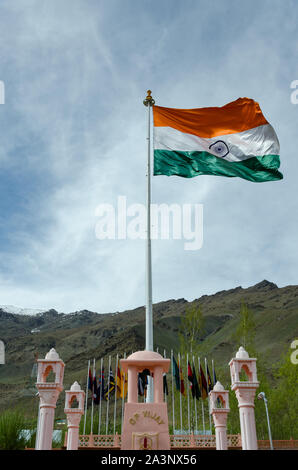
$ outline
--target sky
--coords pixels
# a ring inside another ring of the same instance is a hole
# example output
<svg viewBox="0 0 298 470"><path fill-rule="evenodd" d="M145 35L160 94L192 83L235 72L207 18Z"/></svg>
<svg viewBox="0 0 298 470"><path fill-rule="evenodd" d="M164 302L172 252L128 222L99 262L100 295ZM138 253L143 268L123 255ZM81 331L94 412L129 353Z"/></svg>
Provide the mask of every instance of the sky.
<svg viewBox="0 0 298 470"><path fill-rule="evenodd" d="M221 106L240 97L248 97L258 101L267 120L272 124L279 138L282 180L257 184L237 178L202 176L190 179L162 176L152 177L152 203L203 204L204 220L204 241L201 250L185 251L183 240L152 240L153 302L184 297L188 300L238 286L248 287L266 278L281 287L297 283L297 264L298 260L297 179L298 169L296 145L298 106L291 102L291 83L298 78L297 36L298 6L295 0L240 1L236 0L161 0L13 0L0 3L0 80L5 84L5 104L0 104L0 305L10 304L30 308L54 308L62 313L86 309L102 313L120 311L145 304L145 240L101 240L96 237L96 208L102 203L116 206L119 195L126 196L128 204L146 204L147 110L142 103L150 88L157 105L169 107L190 108Z"/></svg>

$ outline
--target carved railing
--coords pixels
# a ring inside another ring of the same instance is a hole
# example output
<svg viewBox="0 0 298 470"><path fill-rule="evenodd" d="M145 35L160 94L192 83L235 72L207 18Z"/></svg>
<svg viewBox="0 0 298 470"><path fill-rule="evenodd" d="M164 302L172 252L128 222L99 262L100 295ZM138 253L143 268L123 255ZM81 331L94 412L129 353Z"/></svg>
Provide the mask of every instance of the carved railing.
<svg viewBox="0 0 298 470"><path fill-rule="evenodd" d="M170 441L171 449L178 449L191 448L198 449L203 448L207 449L216 448L216 439L214 435L170 435ZM119 449L121 446L121 435L116 434L114 435L79 435L79 449L87 448L108 449ZM298 440L291 439L289 440L274 440L273 445L274 449L298 449ZM236 435L227 435L228 443L228 448L241 448L241 434ZM269 440L258 440L258 449L270 449L270 444ZM66 432L64 445L66 448L67 438L67 434Z"/></svg>
<svg viewBox="0 0 298 470"><path fill-rule="evenodd" d="M170 435L170 444L172 449L195 448L216 448L216 440L214 435ZM121 447L121 435L116 434L114 435L81 435L80 434L78 448L90 448L115 449ZM228 435L228 447L241 447L241 435ZM66 432L65 441L65 447L67 440L67 434Z"/></svg>

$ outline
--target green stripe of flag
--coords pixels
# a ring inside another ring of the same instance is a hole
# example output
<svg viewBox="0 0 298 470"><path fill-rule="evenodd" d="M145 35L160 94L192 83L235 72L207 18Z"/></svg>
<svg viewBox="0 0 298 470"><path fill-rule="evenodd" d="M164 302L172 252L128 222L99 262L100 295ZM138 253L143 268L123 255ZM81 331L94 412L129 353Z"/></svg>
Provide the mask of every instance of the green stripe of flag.
<svg viewBox="0 0 298 470"><path fill-rule="evenodd" d="M253 182L263 182L283 179L283 176L278 170L280 163L279 155L268 155L251 157L241 161L235 162L230 162L203 151L192 151L190 152L162 150L154 150L154 175L165 175L169 176L174 175L189 178L201 175L213 175L231 177L240 177Z"/></svg>

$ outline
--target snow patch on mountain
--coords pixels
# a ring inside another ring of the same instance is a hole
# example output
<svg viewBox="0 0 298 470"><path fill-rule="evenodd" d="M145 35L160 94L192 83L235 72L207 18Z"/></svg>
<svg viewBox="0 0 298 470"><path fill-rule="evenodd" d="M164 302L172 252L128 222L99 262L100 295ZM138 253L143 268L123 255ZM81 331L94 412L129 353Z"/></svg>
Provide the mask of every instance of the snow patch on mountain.
<svg viewBox="0 0 298 470"><path fill-rule="evenodd" d="M4 312L13 314L30 315L35 315L46 312L49 309L43 308L45 309L30 308L26 308L10 305L0 305L0 310L1 308Z"/></svg>

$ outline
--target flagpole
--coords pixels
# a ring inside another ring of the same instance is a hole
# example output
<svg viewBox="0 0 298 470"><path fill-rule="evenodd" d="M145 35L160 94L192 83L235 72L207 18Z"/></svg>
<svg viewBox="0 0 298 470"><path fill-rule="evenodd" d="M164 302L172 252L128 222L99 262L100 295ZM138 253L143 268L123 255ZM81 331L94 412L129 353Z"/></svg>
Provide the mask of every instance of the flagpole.
<svg viewBox="0 0 298 470"><path fill-rule="evenodd" d="M174 379L174 375L173 360L173 350L171 350L171 363L172 381L172 412L173 420L172 418L173 430L173 434L175 434L175 405L174 407L175 402L174 391L174 382L173 384Z"/></svg>
<svg viewBox="0 0 298 470"><path fill-rule="evenodd" d="M208 401L208 405L209 423L210 432L212 435L212 428L211 419L210 408L209 391L209 376L207 368L207 360L205 356L205 367L206 375L207 385Z"/></svg>
<svg viewBox="0 0 298 470"><path fill-rule="evenodd" d="M101 371L100 382L99 403L99 415L98 432L99 436L101 433L101 421L102 409L102 405L103 391L104 393L103 386L103 358L101 358Z"/></svg>
<svg viewBox="0 0 298 470"><path fill-rule="evenodd" d="M167 394L166 394L164 389L164 395L163 393L164 396L164 400L166 404L167 402ZM164 348L164 359L166 359L166 351Z"/></svg>
<svg viewBox="0 0 298 470"><path fill-rule="evenodd" d="M107 400L106 417L106 436L108 433L108 423L109 411L109 407L110 383L110 376L111 360L111 356L109 356L109 360L108 373L108 391Z"/></svg>
<svg viewBox="0 0 298 470"><path fill-rule="evenodd" d="M89 376L90 360L88 360L87 380L86 384L86 388L85 405L84 423L83 432L84 436L85 435L86 427L87 411L88 401L88 386Z"/></svg>
<svg viewBox="0 0 298 470"><path fill-rule="evenodd" d="M124 398L125 393L125 389L126 373L122 371L122 369L120 370L121 378L123 378L122 389L122 402L121 419L121 434L122 432L123 423L124 413L124 404L125 396ZM126 359L126 353L124 353L124 359Z"/></svg>
<svg viewBox="0 0 298 470"><path fill-rule="evenodd" d="M148 144L147 167L147 233L146 256L146 340L145 349L153 352L153 326L152 303L152 268L151 245L151 216L150 212L151 204L151 186L150 141L150 109L155 103L155 102L151 95L151 91L147 90L147 96L143 102L143 103L148 109L148 134L147 138ZM153 382L152 377L148 377L148 381L146 401L149 403L153 402Z"/></svg>
<svg viewBox="0 0 298 470"><path fill-rule="evenodd" d="M195 430L197 433L197 406L196 399L197 401L196 394L194 398L195 410ZM192 356L192 362L194 366L195 363L194 356ZM194 374L195 372L195 367L194 369Z"/></svg>
<svg viewBox="0 0 298 470"><path fill-rule="evenodd" d="M201 402L202 410L202 417L203 431L204 435L206 434L205 425L204 407L203 392L203 383L201 388L202 398L202 404ZM199 369L199 371L201 383L202 383L201 371L200 356L198 359Z"/></svg>
<svg viewBox="0 0 298 470"><path fill-rule="evenodd" d="M117 394L118 370L118 355L117 353L116 359L115 376L114 375L115 389L115 393L114 410L114 436L115 434L116 418L116 414L117 398Z"/></svg>
<svg viewBox="0 0 298 470"><path fill-rule="evenodd" d="M93 368L92 385L92 396L91 413L91 436L93 433L93 420L94 402L94 387L95 369L95 357L93 360Z"/></svg>
<svg viewBox="0 0 298 470"><path fill-rule="evenodd" d="M181 392L182 388L181 383L182 385L181 374L181 360L180 353L178 353L178 365L179 375L180 393L180 427L180 431L182 431L183 424L182 413L182 394Z"/></svg>
<svg viewBox="0 0 298 470"><path fill-rule="evenodd" d="M187 394L188 410L188 423L189 435L190 433L190 408L189 391L189 386L187 382L186 381L187 385ZM187 352L186 361L186 365L187 375L188 373L188 354Z"/></svg>

